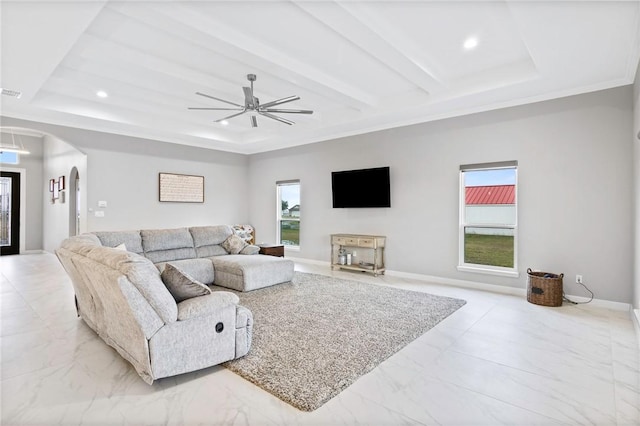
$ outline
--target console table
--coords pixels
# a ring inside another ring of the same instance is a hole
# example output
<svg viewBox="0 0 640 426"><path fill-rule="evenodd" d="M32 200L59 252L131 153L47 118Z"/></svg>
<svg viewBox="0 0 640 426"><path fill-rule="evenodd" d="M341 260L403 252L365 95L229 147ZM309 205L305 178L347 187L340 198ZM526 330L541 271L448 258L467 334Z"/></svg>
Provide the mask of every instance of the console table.
<svg viewBox="0 0 640 426"><path fill-rule="evenodd" d="M331 234L331 263L332 269L346 269L373 273L375 277L379 274L384 274L385 269L384 262L384 251L386 240L386 236L350 234ZM345 250L352 253L357 250L358 254L355 258L355 263L352 256L352 264L340 263L339 253L341 249Z"/></svg>

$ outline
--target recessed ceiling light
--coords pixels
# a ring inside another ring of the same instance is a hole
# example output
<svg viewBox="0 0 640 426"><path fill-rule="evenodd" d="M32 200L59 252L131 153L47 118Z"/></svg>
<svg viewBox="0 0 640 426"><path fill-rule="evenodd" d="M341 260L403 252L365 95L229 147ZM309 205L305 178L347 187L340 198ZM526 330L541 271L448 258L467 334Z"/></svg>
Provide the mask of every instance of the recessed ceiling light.
<svg viewBox="0 0 640 426"><path fill-rule="evenodd" d="M224 126L228 125L230 123L226 120L222 120L221 122L220 120L220 124L222 124Z"/></svg>
<svg viewBox="0 0 640 426"><path fill-rule="evenodd" d="M478 46L478 39L475 37L469 37L464 41L463 46L466 50L471 50Z"/></svg>
<svg viewBox="0 0 640 426"><path fill-rule="evenodd" d="M107 98L108 96L107 92L106 92L102 90L96 92L96 96L100 97L101 98Z"/></svg>

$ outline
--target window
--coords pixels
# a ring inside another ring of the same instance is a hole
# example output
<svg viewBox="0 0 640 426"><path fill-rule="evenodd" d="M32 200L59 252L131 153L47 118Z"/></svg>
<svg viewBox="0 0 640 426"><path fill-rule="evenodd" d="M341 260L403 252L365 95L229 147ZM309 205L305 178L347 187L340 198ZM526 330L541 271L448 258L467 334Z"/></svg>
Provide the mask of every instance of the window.
<svg viewBox="0 0 640 426"><path fill-rule="evenodd" d="M300 180L277 182L277 239L280 244L291 247L300 247Z"/></svg>
<svg viewBox="0 0 640 426"><path fill-rule="evenodd" d="M509 276L518 276L517 265L517 161L468 165L460 166L460 203L459 270Z"/></svg>
<svg viewBox="0 0 640 426"><path fill-rule="evenodd" d="M19 162L19 156L17 153L13 152L8 152L0 151L0 163L13 164L18 164Z"/></svg>

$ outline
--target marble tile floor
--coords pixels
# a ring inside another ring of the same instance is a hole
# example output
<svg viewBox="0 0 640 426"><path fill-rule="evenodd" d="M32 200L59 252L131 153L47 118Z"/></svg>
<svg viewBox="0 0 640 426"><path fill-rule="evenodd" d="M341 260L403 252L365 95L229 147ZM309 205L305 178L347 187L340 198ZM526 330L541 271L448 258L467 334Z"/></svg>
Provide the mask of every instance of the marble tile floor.
<svg viewBox="0 0 640 426"><path fill-rule="evenodd" d="M75 315L72 285L54 255L47 253L0 257L1 425L150 424L190 425L201 424L248 425L540 425L640 425L639 346L630 313L591 305L550 308L529 304L521 297L432 284L390 276L373 277L367 274L333 271L327 267L298 263L295 269L465 299L468 304L388 359L316 411L307 414L296 409L220 366L157 381L152 387L144 383L124 360L101 340Z"/></svg>

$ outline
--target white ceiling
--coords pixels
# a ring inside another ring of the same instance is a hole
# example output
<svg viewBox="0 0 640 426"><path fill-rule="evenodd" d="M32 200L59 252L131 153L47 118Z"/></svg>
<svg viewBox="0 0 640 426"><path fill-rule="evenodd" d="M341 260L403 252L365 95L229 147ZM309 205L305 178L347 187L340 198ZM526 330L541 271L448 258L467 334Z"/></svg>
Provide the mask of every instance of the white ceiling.
<svg viewBox="0 0 640 426"><path fill-rule="evenodd" d="M2 41L0 87L23 92L21 99L0 96L1 115L240 153L254 153L313 142L625 85L633 82L640 55L640 1L240 1L4 1L0 2ZM302 98L281 108L313 109L314 115L280 115L297 123L291 126L259 116L259 128L252 128L247 114L231 119L226 127L213 121L231 113L226 111L192 111L186 107L228 107L223 103L195 95L196 91L243 104L247 73L256 73L255 94L262 103L296 94ZM469 52L463 48L464 40L476 36L479 45ZM95 96L100 89L110 94L106 99Z"/></svg>

